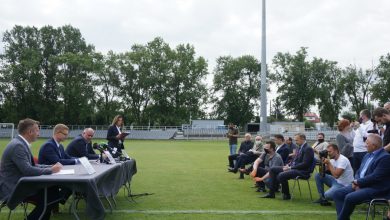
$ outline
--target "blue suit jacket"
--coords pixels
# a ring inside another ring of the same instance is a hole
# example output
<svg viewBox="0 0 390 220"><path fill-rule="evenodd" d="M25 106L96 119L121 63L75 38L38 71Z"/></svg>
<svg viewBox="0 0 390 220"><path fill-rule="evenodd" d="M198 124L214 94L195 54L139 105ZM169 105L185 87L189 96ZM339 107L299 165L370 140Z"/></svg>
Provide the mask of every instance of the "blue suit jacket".
<svg viewBox="0 0 390 220"><path fill-rule="evenodd" d="M298 153L296 157L294 159L292 163L295 164L290 168L300 170L309 173L313 167L314 159L314 153L313 148L307 145L307 143L305 143L302 147L302 149L299 149L300 146L298 146L298 150L297 148Z"/></svg>
<svg viewBox="0 0 390 220"><path fill-rule="evenodd" d="M39 156L38 158L39 164L42 164L51 165L56 163L59 162L64 165L74 165L76 162L75 158L69 156L64 150L63 145L62 147L61 143L59 147L57 147L56 143L53 138L52 138L42 145L39 152Z"/></svg>
<svg viewBox="0 0 390 220"><path fill-rule="evenodd" d="M66 151L66 152L69 156L81 158L79 157L86 157L91 160L97 159L100 157L94 151L91 143L87 143L85 139L80 135L73 139L72 142L67 146Z"/></svg>
<svg viewBox="0 0 390 220"><path fill-rule="evenodd" d="M283 144L276 152L277 153L281 156L284 163L285 164L287 164L288 160L288 155L289 157L290 150L287 144Z"/></svg>
<svg viewBox="0 0 390 220"><path fill-rule="evenodd" d="M364 177L360 179L360 172L369 156L370 155L366 154L362 161L362 165L356 173L355 177L360 188L371 188L371 191L368 193L375 194L389 192L390 190L390 154L382 148L378 153L373 159L371 163L367 169Z"/></svg>

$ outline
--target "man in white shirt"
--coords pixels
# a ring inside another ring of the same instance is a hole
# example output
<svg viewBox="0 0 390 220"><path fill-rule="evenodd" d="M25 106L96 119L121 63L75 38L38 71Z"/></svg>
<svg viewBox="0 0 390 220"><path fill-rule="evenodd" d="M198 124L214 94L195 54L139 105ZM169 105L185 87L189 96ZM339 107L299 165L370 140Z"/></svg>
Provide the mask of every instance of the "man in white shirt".
<svg viewBox="0 0 390 220"><path fill-rule="evenodd" d="M315 179L317 187L318 192L320 197L315 203L319 203L322 205L330 205L329 200L333 200L333 194L336 190L345 186L350 185L354 178L353 175L353 171L350 163L348 159L344 156L340 154L338 146L335 144L330 144L327 146L327 150L330 160L327 158L323 158L323 163L326 165L327 169L331 174L325 174L324 176L320 173L315 174ZM331 188L324 193L324 184Z"/></svg>
<svg viewBox="0 0 390 220"><path fill-rule="evenodd" d="M365 143L365 139L367 138L368 132L373 130L373 124L371 120L371 114L369 110L365 109L360 112L359 124L360 123L359 127L355 130L355 136L353 142L354 151L353 156L353 164L352 164L354 172L356 172L359 168L361 164L363 158L367 152L366 144Z"/></svg>

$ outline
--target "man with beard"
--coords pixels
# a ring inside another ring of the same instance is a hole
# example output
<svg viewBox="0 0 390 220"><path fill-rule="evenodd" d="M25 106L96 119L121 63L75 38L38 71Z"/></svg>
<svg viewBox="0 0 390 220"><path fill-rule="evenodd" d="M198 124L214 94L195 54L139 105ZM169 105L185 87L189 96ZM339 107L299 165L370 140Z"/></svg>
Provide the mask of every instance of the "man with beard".
<svg viewBox="0 0 390 220"><path fill-rule="evenodd" d="M330 174L321 175L323 173L316 173L315 178L317 188L320 198L314 202L325 206L330 204L327 200L333 200L333 193L338 189L348 185L354 180L353 174L353 170L349 161L346 157L340 154L338 146L335 144L330 144L327 146L327 150L330 160L327 158L322 158L322 161L325 165ZM324 184L330 188L325 193L324 191Z"/></svg>

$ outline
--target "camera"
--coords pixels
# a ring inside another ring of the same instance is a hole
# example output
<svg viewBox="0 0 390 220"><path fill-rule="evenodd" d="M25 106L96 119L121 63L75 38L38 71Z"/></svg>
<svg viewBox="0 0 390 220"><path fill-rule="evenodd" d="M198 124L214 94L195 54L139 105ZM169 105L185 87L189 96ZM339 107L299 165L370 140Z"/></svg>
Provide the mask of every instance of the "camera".
<svg viewBox="0 0 390 220"><path fill-rule="evenodd" d="M319 152L319 156L321 159L329 157L328 156L328 151L326 150L321 151Z"/></svg>
<svg viewBox="0 0 390 220"><path fill-rule="evenodd" d="M319 154L320 159L319 163L320 161L319 166L320 166L319 168L319 172L322 177L325 177L326 172L326 168L324 162L323 164L323 159L328 158L328 154L327 150L322 150L324 151L320 151Z"/></svg>

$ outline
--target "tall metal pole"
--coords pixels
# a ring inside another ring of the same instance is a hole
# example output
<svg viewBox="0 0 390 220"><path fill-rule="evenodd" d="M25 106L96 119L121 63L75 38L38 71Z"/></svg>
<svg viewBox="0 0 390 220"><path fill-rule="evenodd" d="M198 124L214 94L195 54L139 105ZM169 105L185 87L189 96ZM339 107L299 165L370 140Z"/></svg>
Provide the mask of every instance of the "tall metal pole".
<svg viewBox="0 0 390 220"><path fill-rule="evenodd" d="M267 132L267 104L266 89L267 85L266 78L266 68L267 70L266 63L266 7L265 0L262 0L262 43L261 64L261 76L260 93L261 97L260 98L261 103L260 114L260 131L263 132Z"/></svg>

